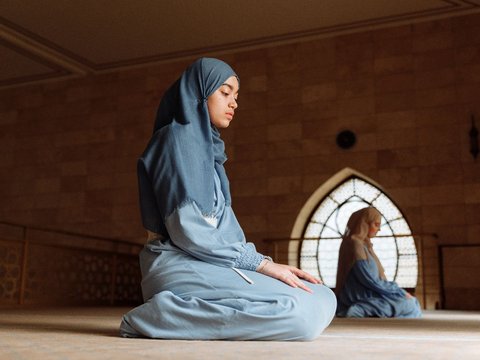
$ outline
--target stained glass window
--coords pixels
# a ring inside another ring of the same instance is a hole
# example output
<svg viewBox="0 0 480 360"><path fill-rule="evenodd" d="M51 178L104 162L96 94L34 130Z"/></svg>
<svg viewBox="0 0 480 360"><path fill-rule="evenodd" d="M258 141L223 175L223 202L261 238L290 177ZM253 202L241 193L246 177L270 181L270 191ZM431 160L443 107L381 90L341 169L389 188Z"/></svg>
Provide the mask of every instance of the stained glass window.
<svg viewBox="0 0 480 360"><path fill-rule="evenodd" d="M352 176L335 188L322 200L314 211L305 229L300 250L300 267L318 277L329 287L335 288L338 257L338 253L343 233L350 215L355 211L368 206L373 206L379 210L382 215L381 227L376 237L371 239L376 253L384 267L387 279L396 281L403 288L415 288L417 283L418 264L415 243L409 225L398 207L377 187L356 176Z"/></svg>

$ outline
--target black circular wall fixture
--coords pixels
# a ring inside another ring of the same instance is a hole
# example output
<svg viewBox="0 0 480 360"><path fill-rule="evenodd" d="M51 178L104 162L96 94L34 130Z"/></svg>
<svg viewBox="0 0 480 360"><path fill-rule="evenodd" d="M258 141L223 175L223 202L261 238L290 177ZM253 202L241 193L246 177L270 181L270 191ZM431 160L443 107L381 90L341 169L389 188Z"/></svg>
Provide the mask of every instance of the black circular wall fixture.
<svg viewBox="0 0 480 360"><path fill-rule="evenodd" d="M348 130L344 130L337 134L336 141L337 145L341 148L344 149L348 149L354 146L356 142L356 136L352 131Z"/></svg>

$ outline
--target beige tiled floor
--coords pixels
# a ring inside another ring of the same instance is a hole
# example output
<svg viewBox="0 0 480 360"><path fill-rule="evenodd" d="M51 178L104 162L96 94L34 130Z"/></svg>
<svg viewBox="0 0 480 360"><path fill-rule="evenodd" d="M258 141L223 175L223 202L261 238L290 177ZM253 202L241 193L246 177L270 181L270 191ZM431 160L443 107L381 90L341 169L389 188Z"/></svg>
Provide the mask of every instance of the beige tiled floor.
<svg viewBox="0 0 480 360"><path fill-rule="evenodd" d="M415 320L387 319L336 319L320 338L312 342L244 342L222 341L181 341L119 338L117 330L121 315L129 309L123 308L0 308L0 359L147 359L246 359L250 360L279 359L403 359L480 359L480 312L426 312L423 319Z"/></svg>

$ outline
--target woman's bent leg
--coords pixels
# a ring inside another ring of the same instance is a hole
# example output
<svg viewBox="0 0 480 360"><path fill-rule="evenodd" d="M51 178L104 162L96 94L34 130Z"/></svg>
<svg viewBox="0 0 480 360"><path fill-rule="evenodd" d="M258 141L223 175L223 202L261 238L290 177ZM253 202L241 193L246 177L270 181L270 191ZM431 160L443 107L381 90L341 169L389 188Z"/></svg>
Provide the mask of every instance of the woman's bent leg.
<svg viewBox="0 0 480 360"><path fill-rule="evenodd" d="M331 290L323 286L315 286L315 294L301 293L297 296L285 295L269 299L261 298L248 300L241 297L212 300L206 300L195 297L182 298L168 291L164 291L154 296L144 304L134 309L124 316L121 327L121 335L127 337L143 337L173 339L218 339L241 340L312 340L320 335L323 330L329 325L335 312L336 304L336 298Z"/></svg>
<svg viewBox="0 0 480 360"><path fill-rule="evenodd" d="M175 339L220 339L243 340L310 340L316 338L330 324L336 309L336 298L332 291L323 285L307 284L315 293L311 294L298 288L293 288L278 280L253 271L241 270L254 282L250 285L232 269L219 267L193 259L185 254L172 252L164 252L159 256L143 257L145 267L149 269L144 275L141 288L147 301L124 316L120 330L123 337L145 337Z"/></svg>

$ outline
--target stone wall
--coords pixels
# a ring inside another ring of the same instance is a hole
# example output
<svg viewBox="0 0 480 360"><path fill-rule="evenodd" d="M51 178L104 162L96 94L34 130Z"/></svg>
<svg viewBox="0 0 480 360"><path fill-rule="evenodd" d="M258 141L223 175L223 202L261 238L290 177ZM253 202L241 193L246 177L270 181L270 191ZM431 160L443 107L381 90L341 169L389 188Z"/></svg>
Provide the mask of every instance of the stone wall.
<svg viewBox="0 0 480 360"><path fill-rule="evenodd" d="M439 238L424 238L423 264L425 269L426 307L433 308L439 299L439 268L437 250L439 244L478 244L480 240L480 168L469 152L469 131L473 113L480 127L480 15L472 15L282 45L218 55L233 66L241 78L239 109L230 128L223 132L229 158L227 165L236 213L248 237L262 251L267 250L262 238L289 237L298 213L309 196L325 181L345 167L350 167L381 184L405 214L415 233L437 233ZM144 238L138 211L135 162L150 137L156 108L162 94L188 64L190 60L66 81L4 90L0 94L0 220L143 242ZM335 134L344 129L354 130L359 140L353 149L344 152L335 145Z"/></svg>

